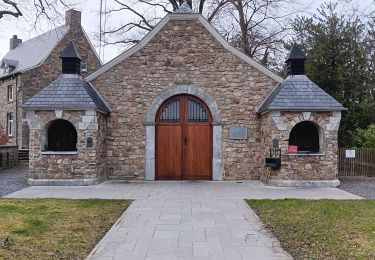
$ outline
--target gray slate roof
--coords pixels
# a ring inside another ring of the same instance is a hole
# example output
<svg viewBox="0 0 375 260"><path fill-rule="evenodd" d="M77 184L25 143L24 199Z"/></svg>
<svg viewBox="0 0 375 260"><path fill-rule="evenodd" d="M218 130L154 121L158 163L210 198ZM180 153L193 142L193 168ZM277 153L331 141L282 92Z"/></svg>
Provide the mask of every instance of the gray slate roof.
<svg viewBox="0 0 375 260"><path fill-rule="evenodd" d="M306 56L298 44L294 43L290 52L285 62L289 61L290 60L306 60L307 58Z"/></svg>
<svg viewBox="0 0 375 260"><path fill-rule="evenodd" d="M63 25L19 44L14 49L9 51L3 58L0 62L0 78L2 78L16 73L23 72L30 69L35 67L41 64L48 56L59 42L65 35L69 30L69 25ZM16 65L14 70L5 74L5 65Z"/></svg>
<svg viewBox="0 0 375 260"><path fill-rule="evenodd" d="M79 53L75 47L72 41L69 41L69 42L66 46L63 51L60 55L60 58L75 58L81 60L83 60L82 59Z"/></svg>
<svg viewBox="0 0 375 260"><path fill-rule="evenodd" d="M320 88L305 75L290 75L281 83L276 86L276 87L262 103L257 110L258 113L261 113L273 110L290 111L295 110L302 111L300 110L309 111L337 111L346 110L339 102Z"/></svg>
<svg viewBox="0 0 375 260"><path fill-rule="evenodd" d="M61 74L58 78L45 88L36 94L25 103L23 104L22 108L29 110L47 110L60 109L75 110L94 109L109 113L111 110L104 100L92 85L86 81L80 76L76 74Z"/></svg>

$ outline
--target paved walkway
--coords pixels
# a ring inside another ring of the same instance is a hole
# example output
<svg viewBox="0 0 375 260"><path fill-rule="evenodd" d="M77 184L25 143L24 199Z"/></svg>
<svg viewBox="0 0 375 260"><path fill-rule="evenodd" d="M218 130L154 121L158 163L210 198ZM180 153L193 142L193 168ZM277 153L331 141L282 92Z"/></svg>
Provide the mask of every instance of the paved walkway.
<svg viewBox="0 0 375 260"><path fill-rule="evenodd" d="M241 183L231 182L184 181L180 182L119 182L111 181L96 186L82 187L31 187L6 196L16 198L35 198L39 197L68 198L127 198L136 200L107 234L94 249L89 257L93 259L130 259L155 260L210 259L214 260L227 259L231 260L242 259L291 259L290 255L281 248L277 240L267 231L254 213L242 199L247 198L301 198L316 199L320 198L343 199L358 199L359 197L338 189L328 188L291 188L269 187L257 181L249 181Z"/></svg>

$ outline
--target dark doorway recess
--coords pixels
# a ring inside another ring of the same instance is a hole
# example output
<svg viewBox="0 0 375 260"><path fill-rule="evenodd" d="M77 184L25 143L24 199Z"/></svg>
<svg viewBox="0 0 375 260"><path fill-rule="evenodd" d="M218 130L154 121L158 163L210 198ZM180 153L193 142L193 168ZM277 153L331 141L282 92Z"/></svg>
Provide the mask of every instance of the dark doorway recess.
<svg viewBox="0 0 375 260"><path fill-rule="evenodd" d="M48 143L47 150L52 151L76 151L77 139L77 132L73 124L66 120L58 119L51 122L47 132L48 138Z"/></svg>
<svg viewBox="0 0 375 260"><path fill-rule="evenodd" d="M190 180L212 180L212 125L211 127L212 118L208 108L201 100L193 96L187 95L178 95L169 99L162 104L159 109L156 118L156 178L160 180L170 179L179 180L183 179Z"/></svg>
<svg viewBox="0 0 375 260"><path fill-rule="evenodd" d="M294 145L298 147L298 153L317 153L320 151L319 146L319 131L318 127L315 123L308 121L304 121L295 125L291 131L289 138L289 145Z"/></svg>

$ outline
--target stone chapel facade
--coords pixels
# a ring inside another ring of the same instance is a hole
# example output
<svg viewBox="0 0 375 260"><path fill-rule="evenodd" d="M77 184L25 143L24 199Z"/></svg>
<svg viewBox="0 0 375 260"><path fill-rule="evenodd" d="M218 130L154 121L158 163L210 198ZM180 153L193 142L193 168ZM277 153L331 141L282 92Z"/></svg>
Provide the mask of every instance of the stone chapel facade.
<svg viewBox="0 0 375 260"><path fill-rule="evenodd" d="M83 185L95 184L108 178L120 179L173 180L187 179L224 180L260 179L275 185L337 185L337 132L343 106L304 76L304 62L306 58L296 44L287 60L291 74L285 80L228 44L204 18L184 4L175 13L169 14L138 44L126 51L83 79L76 65L81 57L73 44L69 44L61 55L63 74L24 104L30 131L30 170L29 183L36 185L56 185L60 184Z"/></svg>

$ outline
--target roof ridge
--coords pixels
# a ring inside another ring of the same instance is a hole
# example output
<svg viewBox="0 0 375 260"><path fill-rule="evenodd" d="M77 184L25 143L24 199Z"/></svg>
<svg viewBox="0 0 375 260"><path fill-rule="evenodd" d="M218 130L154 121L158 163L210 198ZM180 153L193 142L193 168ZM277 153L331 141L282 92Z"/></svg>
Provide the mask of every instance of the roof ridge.
<svg viewBox="0 0 375 260"><path fill-rule="evenodd" d="M4 56L4 58L7 54L8 53L16 49L18 48L16 47L23 45L28 42L36 39L46 35L47 34L53 32L51 31L56 31L57 29L61 29L65 27L69 27L69 25L66 25L64 24L49 30L45 32L28 39L24 41L23 41L19 44L13 49L8 51Z"/></svg>

